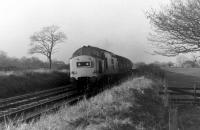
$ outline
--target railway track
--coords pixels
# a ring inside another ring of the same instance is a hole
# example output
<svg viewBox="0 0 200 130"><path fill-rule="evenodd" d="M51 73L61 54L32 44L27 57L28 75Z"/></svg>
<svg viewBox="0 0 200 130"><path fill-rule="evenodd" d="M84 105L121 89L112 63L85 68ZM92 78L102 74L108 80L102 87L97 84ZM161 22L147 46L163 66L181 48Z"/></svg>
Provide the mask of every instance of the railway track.
<svg viewBox="0 0 200 130"><path fill-rule="evenodd" d="M52 89L26 94L9 98L4 99L0 99L0 123L2 123L8 120L11 120L15 122L21 122L28 121L34 119L42 114L58 108L64 104L62 103L68 103L66 104L72 103L81 99L84 97L89 98L97 94L105 89L110 87L110 86L116 82L109 82L109 83L108 87L102 80L102 85L101 83L95 84L97 83L87 85L87 87L91 88L90 90L85 91L84 89L80 91L77 91L77 87L84 88L82 87L86 85L84 82L72 85L72 84Z"/></svg>
<svg viewBox="0 0 200 130"><path fill-rule="evenodd" d="M77 99L79 97L75 96L79 94L77 93L76 92L76 87L75 87L72 85L66 85L68 86L64 86L57 88L51 89L38 92L32 93L27 94L13 97L4 99L0 99L0 120L1 122L6 120L11 119L18 117L20 117L20 115L24 115L22 120L20 121L25 121L41 114L42 113L55 109L61 105L58 105L56 106L52 104L55 104L57 102L62 101L66 99L70 102ZM36 113L36 109L40 109L42 109L39 111L39 110ZM43 109L40 108L46 108L44 109Z"/></svg>

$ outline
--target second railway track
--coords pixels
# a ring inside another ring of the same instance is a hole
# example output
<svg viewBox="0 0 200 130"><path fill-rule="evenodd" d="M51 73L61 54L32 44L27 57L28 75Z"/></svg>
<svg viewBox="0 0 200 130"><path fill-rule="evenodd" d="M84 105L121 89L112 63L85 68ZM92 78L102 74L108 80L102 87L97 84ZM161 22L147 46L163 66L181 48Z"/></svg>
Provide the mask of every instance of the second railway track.
<svg viewBox="0 0 200 130"><path fill-rule="evenodd" d="M69 99L76 95L76 86L75 88L72 84L68 85L52 89L27 94L13 97L0 100L0 120L2 121L8 118L12 118L20 115L23 113L27 113L27 111L32 111L38 107L47 105L60 100L69 98L67 99ZM41 113L40 111L39 113Z"/></svg>

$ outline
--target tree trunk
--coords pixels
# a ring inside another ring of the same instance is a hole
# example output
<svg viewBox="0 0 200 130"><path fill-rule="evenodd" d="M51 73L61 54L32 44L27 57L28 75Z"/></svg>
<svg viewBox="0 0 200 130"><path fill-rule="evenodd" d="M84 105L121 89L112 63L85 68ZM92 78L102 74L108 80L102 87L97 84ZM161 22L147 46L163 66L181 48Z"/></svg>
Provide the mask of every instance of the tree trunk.
<svg viewBox="0 0 200 130"><path fill-rule="evenodd" d="M52 67L52 61L51 57L52 56L48 57L49 63L49 69L53 68Z"/></svg>

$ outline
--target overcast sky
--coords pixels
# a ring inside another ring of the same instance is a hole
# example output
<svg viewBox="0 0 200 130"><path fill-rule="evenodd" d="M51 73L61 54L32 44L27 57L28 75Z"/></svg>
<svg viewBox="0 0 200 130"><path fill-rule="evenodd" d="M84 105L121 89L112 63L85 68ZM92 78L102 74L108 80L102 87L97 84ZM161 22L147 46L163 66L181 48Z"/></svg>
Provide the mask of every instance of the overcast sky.
<svg viewBox="0 0 200 130"><path fill-rule="evenodd" d="M91 45L105 49L113 52L116 54L130 58L134 62L142 61L149 62L157 60L160 61L168 61L174 59L167 58L160 56L153 56L146 53L146 51L150 51L153 49L150 45L147 39L150 30L150 26L144 12L152 7L157 9L162 4L168 3L168 0L0 0L0 18L1 16L0 25L0 50L6 51L9 56L14 57L31 56L26 52L28 52L30 41L30 37L33 33L41 30L44 26L56 25L60 27L62 31L66 34L68 38L65 43L60 44L58 52L53 57L54 59L61 60L68 62L73 52L77 49L84 45ZM45 59L45 57L34 54L41 59Z"/></svg>

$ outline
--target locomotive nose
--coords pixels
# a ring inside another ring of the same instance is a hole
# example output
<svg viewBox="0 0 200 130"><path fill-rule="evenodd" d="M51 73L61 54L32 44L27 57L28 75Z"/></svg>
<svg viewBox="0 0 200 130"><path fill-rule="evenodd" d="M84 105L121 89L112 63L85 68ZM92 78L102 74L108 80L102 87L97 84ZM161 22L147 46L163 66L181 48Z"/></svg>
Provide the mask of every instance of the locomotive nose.
<svg viewBox="0 0 200 130"><path fill-rule="evenodd" d="M70 77L74 77L75 79L88 77L89 78L93 76L96 76L96 73L93 73L95 68L94 64L94 60L95 61L93 57L84 55L79 56L75 57L70 60L70 65L71 69L70 67L71 72L70 73Z"/></svg>

